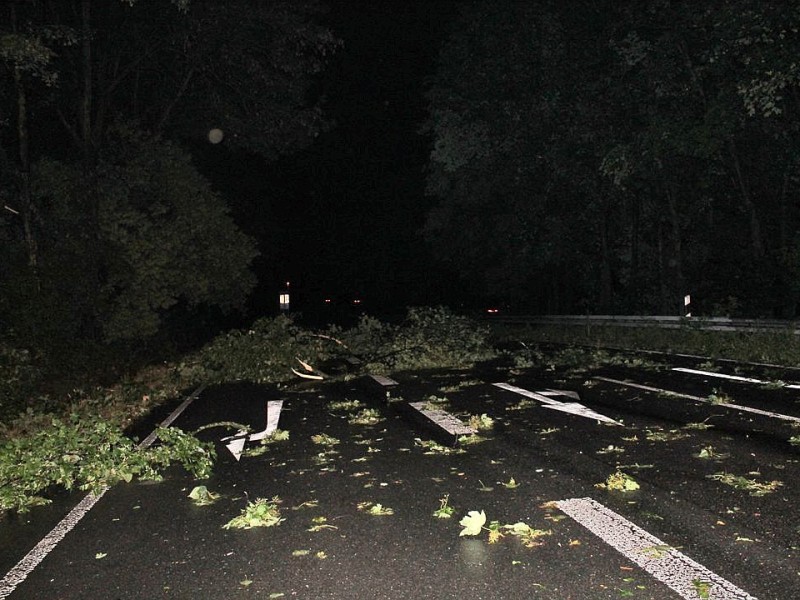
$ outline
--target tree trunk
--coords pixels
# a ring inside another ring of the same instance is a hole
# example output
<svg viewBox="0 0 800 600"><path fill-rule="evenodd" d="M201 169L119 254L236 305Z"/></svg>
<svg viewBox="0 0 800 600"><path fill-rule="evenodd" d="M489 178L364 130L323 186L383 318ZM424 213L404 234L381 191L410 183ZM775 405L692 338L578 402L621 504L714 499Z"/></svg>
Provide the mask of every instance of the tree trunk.
<svg viewBox="0 0 800 600"><path fill-rule="evenodd" d="M83 86L79 119L84 155L88 159L92 146L92 76L91 13L91 0L82 0L81 7L82 29L81 52L82 64Z"/></svg>
<svg viewBox="0 0 800 600"><path fill-rule="evenodd" d="M599 234L601 249L600 293L600 302L601 310L605 313L611 313L612 294L611 255L608 240L608 207L604 206L602 218L599 224Z"/></svg>
<svg viewBox="0 0 800 600"><path fill-rule="evenodd" d="M631 218L630 247L631 260L630 258L629 296L633 298L636 304L629 307L639 310L641 304L638 300L640 294L642 290L640 269L641 261L640 235L641 219L641 201L638 196L634 196Z"/></svg>
<svg viewBox="0 0 800 600"><path fill-rule="evenodd" d="M741 168L741 164L737 148L732 137L729 141L728 147L734 170L735 179L743 205L749 217L749 221L752 253L755 259L761 259L764 255L764 247L762 238L760 222L755 205L753 202Z"/></svg>
<svg viewBox="0 0 800 600"><path fill-rule="evenodd" d="M668 203L672 242L672 255L669 261L669 270L671 274L670 299L668 305L672 311L678 302L678 298L682 298L686 293L682 261L682 233L674 183L670 182L667 186L666 192Z"/></svg>
<svg viewBox="0 0 800 600"><path fill-rule="evenodd" d="M15 65L13 74L17 99L17 127L18 149L18 189L21 206L19 212L22 219L24 236L28 257L28 263L34 278L37 290L40 286L39 275L39 260L38 245L34 230L35 207L32 198L30 180L30 159L27 102L27 96L20 69ZM17 31L16 12L13 4L10 11L12 31Z"/></svg>

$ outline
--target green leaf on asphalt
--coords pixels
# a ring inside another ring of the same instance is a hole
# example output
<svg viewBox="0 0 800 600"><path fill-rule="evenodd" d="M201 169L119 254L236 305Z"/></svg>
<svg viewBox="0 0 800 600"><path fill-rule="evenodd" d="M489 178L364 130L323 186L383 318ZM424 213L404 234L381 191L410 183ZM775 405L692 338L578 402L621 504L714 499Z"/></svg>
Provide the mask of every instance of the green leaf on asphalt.
<svg viewBox="0 0 800 600"><path fill-rule="evenodd" d="M712 584L709 582L697 579L693 579L692 584L696 591L698 596L701 600L705 600L710 598Z"/></svg>
<svg viewBox="0 0 800 600"><path fill-rule="evenodd" d="M206 486L197 486L192 489L188 496L197 506L203 506L212 504L219 498L219 494L209 491Z"/></svg>
<svg viewBox="0 0 800 600"><path fill-rule="evenodd" d="M443 519L447 518L451 518L455 511L453 507L449 505L449 494L445 494L440 500L440 506L433 514L435 517Z"/></svg>
<svg viewBox="0 0 800 600"><path fill-rule="evenodd" d="M99 552L95 554L95 558L98 559L102 559L106 557L107 555L108 554L103 552Z"/></svg>
<svg viewBox="0 0 800 600"><path fill-rule="evenodd" d="M635 491L641 488L639 484L630 476L620 471L617 471L610 475L604 483L596 484L596 487L603 489L625 492Z"/></svg>
<svg viewBox="0 0 800 600"><path fill-rule="evenodd" d="M483 510L479 511L469 511L467 516L463 517L459 523L464 529L460 532L459 536L474 536L480 534L482 528L486 522L486 517L485 513Z"/></svg>
<svg viewBox="0 0 800 600"><path fill-rule="evenodd" d="M281 523L284 519L280 517L280 512L277 504L281 501L276 495L271 502L261 498L249 503L242 511L241 515L233 519L223 526L224 529L236 528L241 529L248 529L254 527L266 527L275 526Z"/></svg>

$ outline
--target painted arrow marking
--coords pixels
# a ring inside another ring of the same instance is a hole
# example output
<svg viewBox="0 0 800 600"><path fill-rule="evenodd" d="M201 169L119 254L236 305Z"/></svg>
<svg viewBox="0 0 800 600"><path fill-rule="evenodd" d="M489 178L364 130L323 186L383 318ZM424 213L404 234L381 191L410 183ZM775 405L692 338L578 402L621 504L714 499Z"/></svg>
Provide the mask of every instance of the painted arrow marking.
<svg viewBox="0 0 800 600"><path fill-rule="evenodd" d="M555 502L558 508L657 579L665 584L686 600L699 598L698 582L705 584L708 593L706 597L718 600L756 600L755 598L732 583L708 569L620 515L594 500L590 498L574 498Z"/></svg>
<svg viewBox="0 0 800 600"><path fill-rule="evenodd" d="M284 400L267 401L266 414L266 426L263 431L246 434L239 434L232 436L224 437L221 441L227 441L226 446L237 461L239 461L244 448L245 443L249 441L259 441L273 434L277 429L278 424Z"/></svg>
<svg viewBox="0 0 800 600"><path fill-rule="evenodd" d="M558 390L547 390L543 392L534 392L505 383L494 383L495 386L539 401L543 403L545 408L551 409L588 418L606 423L618 425L622 424L606 416L596 412L577 402L563 402L552 399L552 396L564 396L576 399L580 399L577 393Z"/></svg>

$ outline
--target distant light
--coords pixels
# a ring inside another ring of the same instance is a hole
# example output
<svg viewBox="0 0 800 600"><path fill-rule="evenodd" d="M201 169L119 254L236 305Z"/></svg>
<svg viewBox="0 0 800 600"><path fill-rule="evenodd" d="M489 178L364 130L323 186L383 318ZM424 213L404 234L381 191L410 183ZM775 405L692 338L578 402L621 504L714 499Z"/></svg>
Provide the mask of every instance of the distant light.
<svg viewBox="0 0 800 600"><path fill-rule="evenodd" d="M361 302L361 300L359 299L355 299L351 302L354 304L360 304Z"/></svg>
<svg viewBox="0 0 800 600"><path fill-rule="evenodd" d="M290 307L290 299L289 294L284 293L279 295L279 306L282 311L288 311Z"/></svg>
<svg viewBox="0 0 800 600"><path fill-rule="evenodd" d="M325 298L327 299L324 299L324 303L329 304L333 301L329 298Z"/></svg>
<svg viewBox="0 0 800 600"><path fill-rule="evenodd" d="M224 133L221 129L217 128L212 128L208 133L208 138L209 142L213 144L217 144L221 142L224 137Z"/></svg>
<svg viewBox="0 0 800 600"><path fill-rule="evenodd" d="M489 314L496 314L500 312L499 309L495 308L489 308L485 311Z"/></svg>

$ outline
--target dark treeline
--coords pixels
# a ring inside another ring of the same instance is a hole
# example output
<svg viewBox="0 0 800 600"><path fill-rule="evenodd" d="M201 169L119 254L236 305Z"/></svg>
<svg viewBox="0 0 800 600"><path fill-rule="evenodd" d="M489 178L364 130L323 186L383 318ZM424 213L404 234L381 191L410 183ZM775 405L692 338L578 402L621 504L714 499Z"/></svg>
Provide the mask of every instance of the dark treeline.
<svg viewBox="0 0 800 600"><path fill-rule="evenodd" d="M718 0L698 2L647 0L641 2L544 0L536 2L474 2L466 6L439 56L438 70L429 87L429 119L426 128L434 137L426 187L437 203L424 229L438 256L490 296L522 310L541 312L679 313L685 294L691 294L695 311L703 314L795 317L800 293L800 162L800 3L753 0Z"/></svg>
<svg viewBox="0 0 800 600"><path fill-rule="evenodd" d="M84 360L89 351L121 350L122 356L147 355L168 342L176 327L197 330L242 306L256 283L251 266L258 255L268 254L269 241L260 245L235 222L229 201L198 172L191 151L202 146L260 157L262 165L307 146L329 126L322 109L322 99L314 91L316 78L341 43L320 23L325 14L316 0L225 1L205 0L7 0L0 5L0 316L0 339L13 347L44 351L50 358Z"/></svg>

